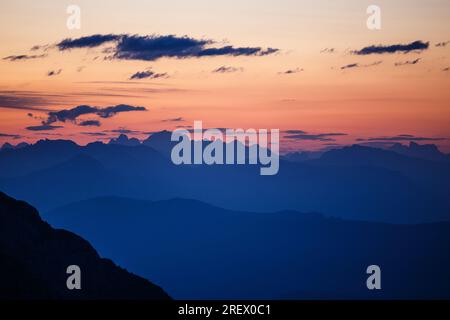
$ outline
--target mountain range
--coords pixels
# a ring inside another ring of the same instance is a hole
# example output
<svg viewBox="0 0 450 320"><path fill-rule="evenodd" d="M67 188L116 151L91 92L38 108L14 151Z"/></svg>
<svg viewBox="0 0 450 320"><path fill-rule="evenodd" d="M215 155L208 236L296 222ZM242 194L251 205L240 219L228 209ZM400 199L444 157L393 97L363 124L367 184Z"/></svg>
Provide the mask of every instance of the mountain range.
<svg viewBox="0 0 450 320"><path fill-rule="evenodd" d="M219 166L197 165L174 165L170 159L171 142L169 132L162 132L153 135L139 145L106 144L98 142L80 146L71 141L59 140L44 140L19 149L8 149L0 152L0 189L17 198L25 199L39 209L44 211L77 201L102 196L113 196L137 198L154 201L180 197L200 200L226 209L265 212L281 210L316 211L326 215L350 219L399 223L435 222L450 219L450 162L430 160L401 154L394 151L356 145L327 151L318 158L298 162L280 159L280 172L274 176L260 176L258 166L252 165ZM130 139L121 138L115 140L126 141Z"/></svg>
<svg viewBox="0 0 450 320"><path fill-rule="evenodd" d="M303 213L295 211L284 211L264 213L225 210L196 200L175 199L152 202L144 200L116 197L101 197L73 203L44 213L44 217L54 226L69 229L86 238L104 255L110 257L133 272L157 282L175 299L405 299L450 298L450 222L408 225L353 221L326 217L317 213ZM366 270L369 265L377 265L381 268L382 290L368 290L366 286Z"/></svg>
<svg viewBox="0 0 450 320"><path fill-rule="evenodd" d="M29 205L2 194L0 210L2 214L1 246L3 283L6 297L82 299L119 298L168 298L166 292L142 278L151 279L176 299L412 299L450 299L450 250L450 163L432 147L411 144L384 149L356 145L331 149L322 153L302 154L281 157L279 174L272 176L261 176L256 165L174 165L169 157L173 146L169 131L152 134L143 142L122 135L108 143L96 142L83 146L67 140L42 140L30 145L3 148L0 152L0 189L15 198L24 200L36 207L53 227L69 230L83 237L58 229L53 229L39 218L37 211ZM93 286L82 292L66 292L63 281L67 275L62 270L66 264L79 264ZM368 290L366 268L377 264L382 270L382 290ZM128 271L101 257L109 257ZM24 291L24 283L30 283L30 291ZM209 144L205 140L191 143Z"/></svg>

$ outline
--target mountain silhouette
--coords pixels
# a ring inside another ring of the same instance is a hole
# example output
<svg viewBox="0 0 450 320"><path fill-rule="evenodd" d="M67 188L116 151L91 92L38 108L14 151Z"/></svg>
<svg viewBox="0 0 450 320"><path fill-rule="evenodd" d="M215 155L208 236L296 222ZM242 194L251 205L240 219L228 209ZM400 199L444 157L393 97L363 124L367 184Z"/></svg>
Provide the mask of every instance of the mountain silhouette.
<svg viewBox="0 0 450 320"><path fill-rule="evenodd" d="M153 201L179 197L199 200L232 210L268 212L280 210L317 211L326 215L352 219L398 223L414 223L450 220L450 163L433 161L402 155L392 151L359 146L346 147L325 152L320 158L296 162L281 160L279 173L274 176L260 176L259 165L173 165L169 155L171 149L170 132L150 136L153 148L146 143L136 146L128 146L96 142L81 147L70 141L56 140L45 140L18 150L5 150L0 153L0 189L17 198L25 199L43 212L75 201L109 195L144 199Z"/></svg>
<svg viewBox="0 0 450 320"><path fill-rule="evenodd" d="M432 161L400 154L393 151L357 145L352 145L354 146L331 150L323 154L321 158L310 162L310 163L331 165L343 167L359 167L363 166L368 167L376 167L388 169L399 173L411 180L424 189L433 189L445 197L450 196L449 190L450 184L450 163Z"/></svg>
<svg viewBox="0 0 450 320"><path fill-rule="evenodd" d="M404 145L400 143L396 143L389 148L389 150L405 155L413 157L421 158L434 161L448 161L449 157L445 154L440 151L436 145L432 144L427 144L421 145L414 142L410 142L409 145Z"/></svg>
<svg viewBox="0 0 450 320"><path fill-rule="evenodd" d="M152 202L143 200L114 197L103 197L74 203L45 213L45 218L53 225L73 230L92 242L103 255L109 256L133 272L158 281L175 299L341 299L345 298L362 299L407 299L450 298L450 255L450 223L400 225L351 221L326 217L320 214L289 211L262 213L226 210L194 200L176 199ZM369 291L366 286L366 268L371 264L380 265L382 272L382 291Z"/></svg>
<svg viewBox="0 0 450 320"><path fill-rule="evenodd" d="M50 167L66 160L78 154L82 148L72 141L68 140L49 140L40 140L34 144L19 149L5 150L0 153L0 177L13 177L25 175L30 173Z"/></svg>
<svg viewBox="0 0 450 320"><path fill-rule="evenodd" d="M109 142L109 144L115 144L129 146L136 146L141 144L141 142L136 138L128 138L128 136L124 134L120 134L119 137L111 139Z"/></svg>
<svg viewBox="0 0 450 320"><path fill-rule="evenodd" d="M162 289L146 280L131 273L117 266L110 260L101 258L89 243L75 234L64 230L54 229L41 219L37 211L25 202L15 200L0 192L0 299L159 299L170 299ZM69 275L65 272L70 265L78 265L81 270L81 290L67 290L66 281Z"/></svg>
<svg viewBox="0 0 450 320"><path fill-rule="evenodd" d="M178 143L176 142L172 142L171 139L171 134L173 134L169 131L165 130L164 131L156 132L152 134L146 139L142 142L142 144L150 147L159 152L166 157L170 158L172 147Z"/></svg>
<svg viewBox="0 0 450 320"><path fill-rule="evenodd" d="M14 146L11 144L7 142L5 143L4 143L0 149L0 151L3 150L14 149Z"/></svg>

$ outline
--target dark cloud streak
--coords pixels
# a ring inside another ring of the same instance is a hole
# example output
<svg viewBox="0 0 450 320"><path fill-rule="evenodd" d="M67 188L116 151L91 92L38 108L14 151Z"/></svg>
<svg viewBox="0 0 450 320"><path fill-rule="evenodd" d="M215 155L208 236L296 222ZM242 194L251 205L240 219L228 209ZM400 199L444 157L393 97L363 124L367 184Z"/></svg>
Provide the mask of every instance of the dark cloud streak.
<svg viewBox="0 0 450 320"><path fill-rule="evenodd" d="M32 126L26 127L26 130L33 131L48 131L57 129L62 128L64 127L62 126L47 125L41 124L43 125L36 126Z"/></svg>
<svg viewBox="0 0 450 320"><path fill-rule="evenodd" d="M381 45L374 45L363 48L359 50L353 51L353 54L359 55L382 54L387 54L400 52L404 53L408 53L412 51L421 51L425 50L429 48L429 42L424 42L419 40L408 44Z"/></svg>
<svg viewBox="0 0 450 320"><path fill-rule="evenodd" d="M14 55L8 56L3 58L3 60L16 61L22 61L36 59L47 57L47 54L35 55L29 55L23 54L25 55Z"/></svg>
<svg viewBox="0 0 450 320"><path fill-rule="evenodd" d="M285 138L295 140L303 140L322 141L334 141L336 140L332 137L346 136L348 134L342 133L326 133L312 134L299 130L288 130L285 132L300 132L296 134L290 134L286 136L283 137Z"/></svg>
<svg viewBox="0 0 450 320"><path fill-rule="evenodd" d="M403 141L440 141L447 140L446 138L438 137L418 137L413 135L405 134L400 134L402 135L392 136L375 137L367 138L360 138L356 140L359 141L365 141L369 142L372 141L387 142L392 141L390 142Z"/></svg>
<svg viewBox="0 0 450 320"><path fill-rule="evenodd" d="M95 107L87 105L81 105L71 109L65 109L57 111L53 111L48 113L48 118L41 123L44 125L49 125L56 122L71 122L76 123L77 118L83 115L93 114L98 116L101 118L108 118L112 117L118 113L136 111L144 111L148 110L144 107L138 107L122 104L119 105L106 107L105 108Z"/></svg>
<svg viewBox="0 0 450 320"><path fill-rule="evenodd" d="M129 79L130 80L148 79L152 79L167 78L169 74L165 73L156 73L152 71L148 70L147 71L143 71L134 73Z"/></svg>
<svg viewBox="0 0 450 320"><path fill-rule="evenodd" d="M61 51L78 48L94 48L110 42L114 42L115 47L108 48L107 53L112 54L105 59L137 60L154 61L163 58L185 58L215 56L263 56L276 53L279 49L271 48L264 49L260 47L237 47L231 46L215 47L211 47L215 42L211 40L201 39L197 39L186 36L181 37L173 35L153 35L145 36L122 34L123 35L109 34L103 35L98 34L79 38L71 39L64 39L55 46Z"/></svg>

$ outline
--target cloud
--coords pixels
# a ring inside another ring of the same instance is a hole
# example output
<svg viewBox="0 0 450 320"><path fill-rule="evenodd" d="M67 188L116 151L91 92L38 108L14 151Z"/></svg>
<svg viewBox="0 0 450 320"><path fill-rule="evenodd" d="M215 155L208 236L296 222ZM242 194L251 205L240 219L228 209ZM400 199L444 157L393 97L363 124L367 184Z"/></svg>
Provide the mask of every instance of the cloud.
<svg viewBox="0 0 450 320"><path fill-rule="evenodd" d="M47 73L47 76L54 76L59 75L62 71L62 69L57 69L59 70L52 70Z"/></svg>
<svg viewBox="0 0 450 320"><path fill-rule="evenodd" d="M81 132L81 134L90 136L103 137L107 136L109 135L103 132Z"/></svg>
<svg viewBox="0 0 450 320"><path fill-rule="evenodd" d="M10 134L0 133L0 138L7 138L18 139L22 137L21 135L14 134Z"/></svg>
<svg viewBox="0 0 450 320"><path fill-rule="evenodd" d="M122 104L118 105L104 108L96 108L97 110L96 114L102 118L109 118L117 114L118 113L136 111L146 111L148 110L144 107L138 106L133 106Z"/></svg>
<svg viewBox="0 0 450 320"><path fill-rule="evenodd" d="M148 71L137 72L132 75L129 79L130 80L142 79L147 78L152 79L165 78L169 77L167 73L156 73L150 70L146 70Z"/></svg>
<svg viewBox="0 0 450 320"><path fill-rule="evenodd" d="M349 64L341 67L341 70L353 68L355 68L359 67L359 64L357 63L351 63L353 64Z"/></svg>
<svg viewBox="0 0 450 320"><path fill-rule="evenodd" d="M310 134L309 133L299 130L297 131L300 132L296 134L292 134L285 136L284 137L284 138L296 140L302 140L323 141L335 141L334 137L342 136L346 136L348 134L342 133L330 133ZM287 130L287 132L294 132L297 130Z"/></svg>
<svg viewBox="0 0 450 320"><path fill-rule="evenodd" d="M321 50L320 53L329 53L327 54L335 53L336 51L336 49L334 48L325 48Z"/></svg>
<svg viewBox="0 0 450 320"><path fill-rule="evenodd" d="M46 45L35 45L30 48L30 51L38 51L40 50L45 51L49 50L52 46L48 44L44 44Z"/></svg>
<svg viewBox="0 0 450 320"><path fill-rule="evenodd" d="M265 50L259 47L240 47L236 48L232 46L224 46L226 47L214 48L206 48L201 50L197 53L192 56L198 57L211 56L223 56L227 55L232 56L250 56L254 55L263 56L268 55L274 53L278 51L278 49L269 48Z"/></svg>
<svg viewBox="0 0 450 320"><path fill-rule="evenodd" d="M303 68L297 68L293 69L289 69L285 71L279 72L279 74L293 74L301 72L305 71L304 70Z"/></svg>
<svg viewBox="0 0 450 320"><path fill-rule="evenodd" d="M108 34L104 35L96 34L95 35L80 37L81 38L72 39L68 38L63 40L56 45L58 49L62 51L70 49L83 48L91 48L96 47L108 42L119 40L123 35Z"/></svg>
<svg viewBox="0 0 450 320"><path fill-rule="evenodd" d="M82 121L77 124L80 126L95 126L99 127L101 125L100 121L96 120L84 120L86 121Z"/></svg>
<svg viewBox="0 0 450 320"><path fill-rule="evenodd" d="M293 129L289 130L286 130L281 132L288 134L306 134L306 132L301 130Z"/></svg>
<svg viewBox="0 0 450 320"><path fill-rule="evenodd" d="M60 121L58 122L64 122L69 121L73 122L80 116L88 114L95 114L98 110L98 108L89 106L87 105L81 105L71 109L66 109L58 111L53 111L48 113L48 117L44 124L48 124L53 123Z"/></svg>
<svg viewBox="0 0 450 320"><path fill-rule="evenodd" d="M143 134L147 132L145 132L134 130L128 129L121 127L120 128L111 130L106 130L102 132L112 133L129 134Z"/></svg>
<svg viewBox="0 0 450 320"><path fill-rule="evenodd" d="M258 47L236 47L232 46L214 47L210 47L217 42L212 40L198 39L186 36L181 37L173 35L150 35L146 36L132 35L125 34L121 35L110 34L104 35L97 34L74 39L66 39L55 45L61 51L78 48L90 48L97 47L110 42L114 42L114 47L109 48L106 52L112 54L105 59L141 60L148 61L153 61L162 58L184 58L214 56L262 56L272 54L279 50L272 48L265 49Z"/></svg>
<svg viewBox="0 0 450 320"><path fill-rule="evenodd" d="M51 111L50 109L43 107L55 103L50 101L51 100L60 96L55 95L50 95L42 94L37 92L25 91L0 91L0 108L17 109L21 110L36 111Z"/></svg>
<svg viewBox="0 0 450 320"><path fill-rule="evenodd" d="M440 42L435 45L437 47L446 47L449 43L450 45L450 41L446 41L444 42Z"/></svg>
<svg viewBox="0 0 450 320"><path fill-rule="evenodd" d="M14 55L8 56L3 58L3 60L16 61L22 61L34 59L43 58L47 56L47 54L35 55L29 55L23 54L25 55Z"/></svg>
<svg viewBox="0 0 450 320"><path fill-rule="evenodd" d="M44 136L62 136L62 134L61 133L57 133L43 132L36 132L34 133L33 134L33 135Z"/></svg>
<svg viewBox="0 0 450 320"><path fill-rule="evenodd" d="M71 109L65 109L57 111L51 111L47 113L47 118L41 122L42 126L29 127L28 130L50 130L55 129L58 127L50 128L53 123L60 122L64 123L67 122L71 122L80 126L100 126L100 121L96 120L86 120L79 122L77 122L78 117L85 115L96 115L101 118L108 118L112 117L118 113L136 111L144 111L148 110L145 107L133 106L122 104L119 105L106 107L105 108L95 107L87 105L82 105L75 107ZM44 129L49 128L51 129Z"/></svg>
<svg viewBox="0 0 450 320"><path fill-rule="evenodd" d="M354 63L342 66L340 69L342 70L356 68L365 68L378 65L382 63L382 61L377 61L369 64L363 65L362 65L358 63Z"/></svg>
<svg viewBox="0 0 450 320"><path fill-rule="evenodd" d="M355 140L360 141L376 141L380 142L385 141L385 142L392 141L390 142L405 141L438 141L447 140L446 138L438 137L420 137L408 134L400 134L402 135L390 136L375 137L367 138L359 138Z"/></svg>
<svg viewBox="0 0 450 320"><path fill-rule="evenodd" d="M395 66L412 65L414 65L418 63L421 59L422 58L416 58L418 59L406 61L400 62L395 63Z"/></svg>
<svg viewBox="0 0 450 320"><path fill-rule="evenodd" d="M362 48L362 49L354 51L351 53L358 55L383 54L396 53L398 52L407 53L413 51L420 51L425 50L429 48L429 42L423 42L419 40L408 44L398 44L383 46L385 45L374 45Z"/></svg>
<svg viewBox="0 0 450 320"><path fill-rule="evenodd" d="M62 126L47 125L43 124L42 125L36 126L32 126L26 127L26 130L33 131L47 131L63 128Z"/></svg>
<svg viewBox="0 0 450 320"><path fill-rule="evenodd" d="M185 121L184 118L180 117L175 118L167 119L162 120L162 122L180 122Z"/></svg>
<svg viewBox="0 0 450 320"><path fill-rule="evenodd" d="M229 66L222 66L218 68L213 70L212 72L215 73L231 73L241 71L243 71L243 68L238 68Z"/></svg>

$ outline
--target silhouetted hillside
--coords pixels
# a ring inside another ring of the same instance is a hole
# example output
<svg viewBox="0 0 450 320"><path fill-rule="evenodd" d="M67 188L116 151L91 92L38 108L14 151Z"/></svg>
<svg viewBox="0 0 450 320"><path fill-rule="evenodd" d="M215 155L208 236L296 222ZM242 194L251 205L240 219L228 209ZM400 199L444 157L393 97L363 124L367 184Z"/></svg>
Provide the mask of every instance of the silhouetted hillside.
<svg viewBox="0 0 450 320"><path fill-rule="evenodd" d="M366 299L379 298L450 298L450 223L442 223L411 225L398 225L350 221L291 211L260 213L229 211L197 201L178 199L154 202L113 197L104 197L75 203L52 211L45 214L46 219L55 226L69 228L89 239L102 254L109 256L136 273L156 280L174 297L179 299L204 298L208 299L327 298L335 299L348 298ZM369 291L366 287L366 267L374 263L382 268L382 291Z"/></svg>
<svg viewBox="0 0 450 320"><path fill-rule="evenodd" d="M88 242L71 232L51 228L48 224L41 220L37 211L26 203L13 199L0 192L0 299L169 299L168 295L159 287L142 278L132 274L117 266L110 260L101 258ZM68 290L66 286L67 277L66 270L69 265L78 265L81 269L81 290Z"/></svg>

